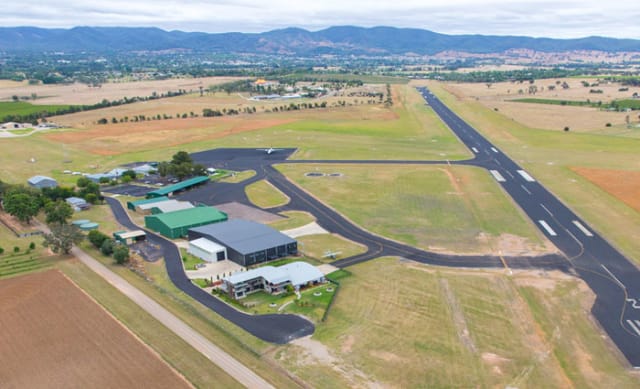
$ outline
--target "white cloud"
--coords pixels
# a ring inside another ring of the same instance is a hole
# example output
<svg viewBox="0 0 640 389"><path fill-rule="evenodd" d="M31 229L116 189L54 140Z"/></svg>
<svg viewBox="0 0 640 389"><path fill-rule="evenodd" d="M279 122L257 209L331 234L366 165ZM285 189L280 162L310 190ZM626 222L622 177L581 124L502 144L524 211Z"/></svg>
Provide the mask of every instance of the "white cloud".
<svg viewBox="0 0 640 389"><path fill-rule="evenodd" d="M46 27L101 26L154 26L169 30L176 29L187 31L223 32L231 31L258 32L293 26L316 30L337 25L377 26L381 25L429 29L441 33L462 34L524 35L566 38L599 35L618 37L640 38L640 31L636 24L640 16L640 3L618 2L604 2L600 0L540 0L491 0L487 1L459 0L436 1L432 0L350 0L297 0L214 0L128 0L95 1L77 0L25 0L4 4L0 19L0 23L5 26L25 25Z"/></svg>

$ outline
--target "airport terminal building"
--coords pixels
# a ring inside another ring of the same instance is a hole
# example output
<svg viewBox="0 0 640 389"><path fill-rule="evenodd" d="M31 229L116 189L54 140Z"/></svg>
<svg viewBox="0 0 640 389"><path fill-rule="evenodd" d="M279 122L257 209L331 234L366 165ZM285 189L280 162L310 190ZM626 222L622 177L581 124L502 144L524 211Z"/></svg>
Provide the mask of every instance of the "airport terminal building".
<svg viewBox="0 0 640 389"><path fill-rule="evenodd" d="M189 241L204 238L227 248L227 258L245 267L298 253L297 241L268 226L250 221L239 219L233 219L226 222L206 225L189 229L188 235Z"/></svg>

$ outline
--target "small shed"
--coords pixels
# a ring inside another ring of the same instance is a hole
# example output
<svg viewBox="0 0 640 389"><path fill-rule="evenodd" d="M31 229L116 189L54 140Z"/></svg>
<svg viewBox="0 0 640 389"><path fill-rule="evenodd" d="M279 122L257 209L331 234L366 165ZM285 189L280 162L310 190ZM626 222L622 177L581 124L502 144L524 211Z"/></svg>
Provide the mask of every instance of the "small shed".
<svg viewBox="0 0 640 389"><path fill-rule="evenodd" d="M118 231L113 233L114 239L119 242L126 244L138 242L146 239L146 232L142 230L136 230L132 231Z"/></svg>
<svg viewBox="0 0 640 389"><path fill-rule="evenodd" d="M45 176L40 175L36 175L28 179L28 184L32 187L40 189L45 188L50 188L57 187L58 185L57 181L55 179Z"/></svg>
<svg viewBox="0 0 640 389"><path fill-rule="evenodd" d="M189 246L187 250L188 253L208 262L215 262L220 261L226 259L226 248L223 246L209 240L205 238L199 238L189 242Z"/></svg>
<svg viewBox="0 0 640 389"><path fill-rule="evenodd" d="M87 201L83 199L78 197L70 197L64 200L75 210L73 211L78 211L85 210L90 208L90 204L86 202Z"/></svg>

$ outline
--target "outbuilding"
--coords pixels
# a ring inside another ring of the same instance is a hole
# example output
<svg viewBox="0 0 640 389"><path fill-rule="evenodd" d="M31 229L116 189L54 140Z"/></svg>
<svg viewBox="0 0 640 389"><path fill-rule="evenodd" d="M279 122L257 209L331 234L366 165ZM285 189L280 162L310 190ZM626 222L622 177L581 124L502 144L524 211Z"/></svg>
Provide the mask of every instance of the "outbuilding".
<svg viewBox="0 0 640 389"><path fill-rule="evenodd" d="M190 179L179 182L175 184L164 187L147 193L146 197L151 198L165 196L170 196L177 192L183 191L189 189L198 185L202 185L210 181L210 178L207 176L198 176Z"/></svg>
<svg viewBox="0 0 640 389"><path fill-rule="evenodd" d="M90 204L84 199L77 197L70 197L65 199L65 201L75 210L73 211L78 211L85 210L90 208Z"/></svg>
<svg viewBox="0 0 640 389"><path fill-rule="evenodd" d="M140 207L142 206L155 203L170 200L165 196L161 196L163 197L159 197L148 199L144 199L132 201L127 202L127 208L133 211L142 212L145 210Z"/></svg>
<svg viewBox="0 0 640 389"><path fill-rule="evenodd" d="M28 179L28 184L32 187L40 189L45 188L50 188L57 187L58 185L57 181L55 179L45 176L40 175L36 175Z"/></svg>
<svg viewBox="0 0 640 389"><path fill-rule="evenodd" d="M188 253L208 262L215 262L227 259L226 258L226 248L223 246L209 240L205 238L199 238L189 242L187 251Z"/></svg>
<svg viewBox="0 0 640 389"><path fill-rule="evenodd" d="M242 219L235 219L222 223L212 224L190 229L188 235L190 241L203 237L226 247L228 259L233 261L245 267L270 260L291 255L296 255L298 251L297 246L297 241L266 225Z"/></svg>
<svg viewBox="0 0 640 389"><path fill-rule="evenodd" d="M172 212L145 216L145 226L150 229L159 233L166 237L173 239L187 236L189 229L200 226L223 222L228 219L227 214L212 207L203 206Z"/></svg>
<svg viewBox="0 0 640 389"><path fill-rule="evenodd" d="M194 208L193 204L187 201L180 201L171 199L171 200L164 201L157 203L147 204L140 207L144 210L147 206L151 206L151 214L167 213L187 209Z"/></svg>

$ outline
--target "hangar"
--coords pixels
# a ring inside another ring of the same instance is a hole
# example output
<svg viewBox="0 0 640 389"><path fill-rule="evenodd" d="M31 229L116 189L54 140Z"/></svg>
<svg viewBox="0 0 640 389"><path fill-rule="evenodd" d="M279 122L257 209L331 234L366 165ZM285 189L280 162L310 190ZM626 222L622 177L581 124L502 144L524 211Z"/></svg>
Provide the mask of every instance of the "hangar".
<svg viewBox="0 0 640 389"><path fill-rule="evenodd" d="M223 223L211 224L189 229L188 237L190 241L200 238L206 238L227 248L227 258L243 266L248 266L286 256L298 254L297 241L268 226L250 221L239 219L234 219Z"/></svg>
<svg viewBox="0 0 640 389"><path fill-rule="evenodd" d="M165 196L171 196L173 193L182 191L207 182L211 179L207 176L198 176L190 179L179 182L175 184L160 188L153 191L148 192L146 196L147 198L151 198Z"/></svg>
<svg viewBox="0 0 640 389"><path fill-rule="evenodd" d="M145 226L150 229L159 233L168 238L174 239L186 236L190 228L226 221L228 217L226 213L220 211L212 207L202 206L171 212L145 216Z"/></svg>
<svg viewBox="0 0 640 389"><path fill-rule="evenodd" d="M58 185L57 181L55 179L45 176L40 175L36 175L28 179L28 184L32 187L40 189L45 188L50 188L57 187Z"/></svg>
<svg viewBox="0 0 640 389"><path fill-rule="evenodd" d="M145 210L140 206L142 206L148 204L150 204L164 201L168 200L168 197L164 196L160 196L162 197L156 197L148 199L144 199L132 201L128 201L127 204L127 208L133 211L135 211L140 212Z"/></svg>
<svg viewBox="0 0 640 389"><path fill-rule="evenodd" d="M226 259L226 248L220 245L205 238L199 238L189 242L189 246L187 252L205 261L210 262L215 262Z"/></svg>

